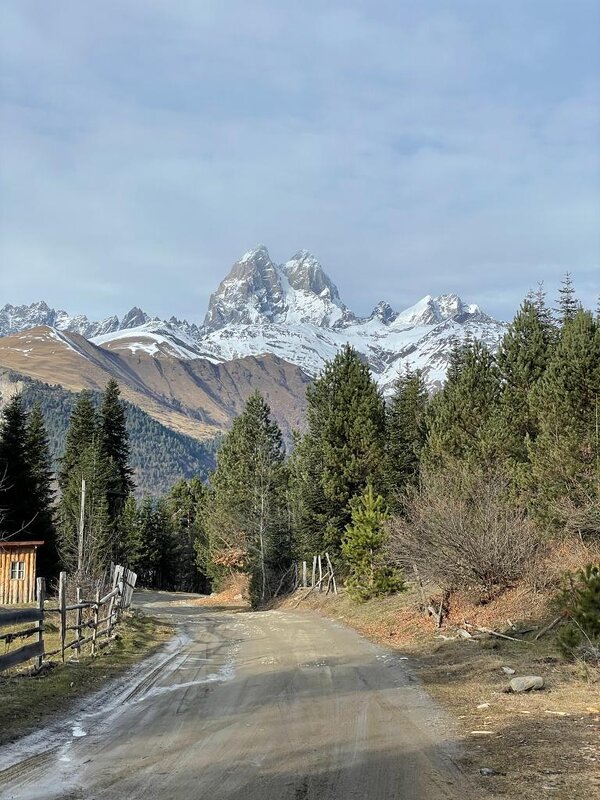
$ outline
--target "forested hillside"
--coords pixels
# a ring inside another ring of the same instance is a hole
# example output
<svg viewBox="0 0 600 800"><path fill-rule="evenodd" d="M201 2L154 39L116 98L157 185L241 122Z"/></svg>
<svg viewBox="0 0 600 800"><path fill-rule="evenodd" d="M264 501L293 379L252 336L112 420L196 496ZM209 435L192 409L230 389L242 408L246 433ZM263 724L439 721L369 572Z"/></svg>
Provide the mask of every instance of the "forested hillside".
<svg viewBox="0 0 600 800"><path fill-rule="evenodd" d="M218 440L201 443L193 438L174 431L162 425L133 404L124 401L131 449L130 462L133 469L137 495L150 494L156 496L166 493L172 485L182 478L190 478L196 475L205 477L214 465L214 455ZM78 395L62 388L17 376L23 387L22 396L24 408L29 411L39 401L43 414L53 462L55 466L63 450L69 419ZM98 405L101 397L101 392L92 392L93 401Z"/></svg>

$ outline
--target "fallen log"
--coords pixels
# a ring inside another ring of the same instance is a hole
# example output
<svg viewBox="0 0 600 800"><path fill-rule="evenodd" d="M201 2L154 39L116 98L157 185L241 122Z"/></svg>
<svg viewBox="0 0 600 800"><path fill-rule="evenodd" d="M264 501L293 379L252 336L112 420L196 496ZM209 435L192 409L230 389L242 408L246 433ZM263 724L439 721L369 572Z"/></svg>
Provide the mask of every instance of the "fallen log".
<svg viewBox="0 0 600 800"><path fill-rule="evenodd" d="M529 644L529 645L533 644L532 642L507 635L489 628L470 623L465 619L464 624L468 627L478 631L484 633L500 638L516 642Z"/></svg>

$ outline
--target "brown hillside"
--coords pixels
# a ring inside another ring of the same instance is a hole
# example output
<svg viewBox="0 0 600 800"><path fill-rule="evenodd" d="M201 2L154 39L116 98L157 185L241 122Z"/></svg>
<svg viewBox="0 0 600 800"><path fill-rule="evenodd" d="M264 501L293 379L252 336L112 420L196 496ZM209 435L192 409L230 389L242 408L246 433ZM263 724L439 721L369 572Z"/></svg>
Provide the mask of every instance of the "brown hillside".
<svg viewBox="0 0 600 800"><path fill-rule="evenodd" d="M288 438L292 429L302 426L305 408L305 389L309 379L300 369L272 355L244 358L217 364L204 359L182 360L162 351L153 356L143 351L113 350L93 344L77 334L60 332L47 327L36 327L15 335L0 338L0 365L21 374L74 391L87 388L101 391L112 376L118 380L124 397L166 426L199 439L209 438L228 428L234 416L241 411L248 396L257 388L261 391L271 406L275 417Z"/></svg>

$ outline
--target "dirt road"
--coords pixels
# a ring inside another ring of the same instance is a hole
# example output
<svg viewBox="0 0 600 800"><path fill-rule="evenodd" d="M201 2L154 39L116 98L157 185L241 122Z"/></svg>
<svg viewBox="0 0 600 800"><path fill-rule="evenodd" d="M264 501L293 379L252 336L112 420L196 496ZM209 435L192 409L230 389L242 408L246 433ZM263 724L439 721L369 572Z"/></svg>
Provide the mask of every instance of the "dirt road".
<svg viewBox="0 0 600 800"><path fill-rule="evenodd" d="M178 636L168 649L128 678L128 682L96 698L90 709L3 750L0 757L0 797L15 800L66 798L89 800L309 800L437 800L443 798L465 800L476 795L456 767L448 723L417 683L410 679L404 660L336 623L307 614L291 612L232 613L191 605L178 595L143 594L143 607L175 624Z"/></svg>

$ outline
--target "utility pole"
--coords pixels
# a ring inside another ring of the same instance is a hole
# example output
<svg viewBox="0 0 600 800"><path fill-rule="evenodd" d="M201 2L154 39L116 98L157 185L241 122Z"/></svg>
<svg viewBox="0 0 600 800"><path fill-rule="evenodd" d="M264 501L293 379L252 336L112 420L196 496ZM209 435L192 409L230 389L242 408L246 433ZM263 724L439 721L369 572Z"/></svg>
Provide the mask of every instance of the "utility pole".
<svg viewBox="0 0 600 800"><path fill-rule="evenodd" d="M80 515L78 535L78 558L77 565L78 573L82 573L83 565L84 541L84 523L85 507L86 485L86 481L82 477L81 487L80 510Z"/></svg>

